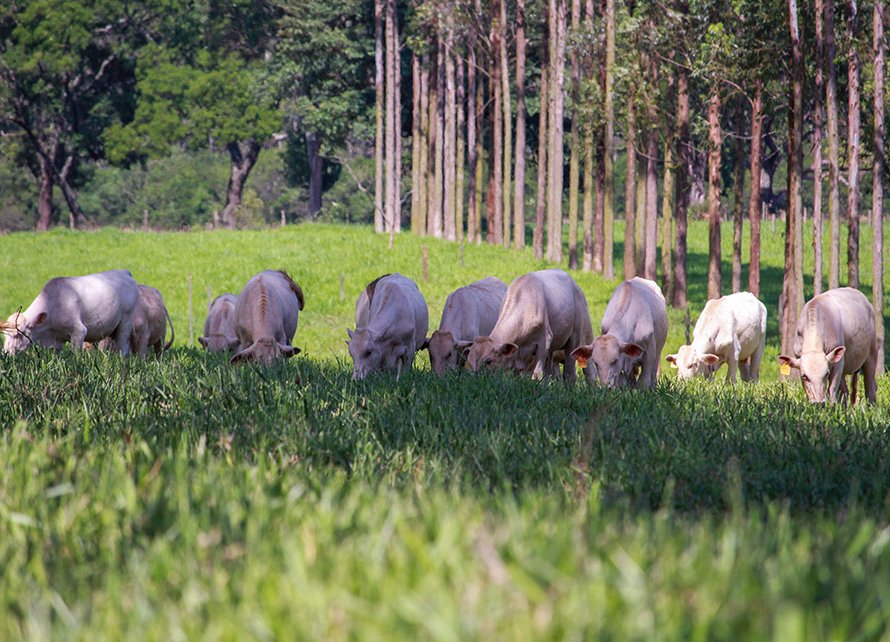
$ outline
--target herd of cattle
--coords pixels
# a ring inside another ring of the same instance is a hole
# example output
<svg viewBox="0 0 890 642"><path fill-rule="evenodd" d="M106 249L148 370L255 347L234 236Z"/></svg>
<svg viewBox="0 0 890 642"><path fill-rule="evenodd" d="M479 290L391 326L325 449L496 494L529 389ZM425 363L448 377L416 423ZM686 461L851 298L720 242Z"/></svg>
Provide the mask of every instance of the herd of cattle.
<svg viewBox="0 0 890 642"><path fill-rule="evenodd" d="M412 366L416 352L428 349L432 369L438 376L462 366L473 371L492 369L529 374L536 379L561 376L567 383L575 382L577 366L582 369L588 382L617 387L648 388L654 386L668 329L666 302L657 283L637 277L620 283L607 304L599 337L594 336L585 294L571 276L560 269L548 269L521 275L509 285L490 276L453 291L446 300L438 329L428 337L428 307L416 283L400 274L386 274L369 283L357 300L355 313L356 329L347 329L349 351L354 364L353 378L360 379L375 371L391 371L397 375ZM172 323L159 290L136 283L129 271L116 270L76 277L57 277L47 282L33 303L1 324L5 353L14 354L34 345L59 349L66 341L79 350L87 343L126 354L146 355L150 347L160 354L172 344ZM816 296L805 305L798 322L793 354L778 356L784 373L797 369L808 398L814 402L855 400L858 374L863 373L866 400L876 402L876 368L878 352L873 309L867 298L855 288L836 288ZM292 343L304 303L303 291L284 270L266 270L252 277L238 295L226 293L211 301L200 344L210 352L232 352L231 362L256 361L266 364L301 352ZM699 375L710 377L725 362L728 382L734 383L739 370L744 381L757 381L765 345L767 308L752 294L743 292L708 301L694 328L692 342L665 358L683 379ZM167 322L171 327L171 339L164 344ZM846 385L846 375L852 375L851 389Z"/></svg>

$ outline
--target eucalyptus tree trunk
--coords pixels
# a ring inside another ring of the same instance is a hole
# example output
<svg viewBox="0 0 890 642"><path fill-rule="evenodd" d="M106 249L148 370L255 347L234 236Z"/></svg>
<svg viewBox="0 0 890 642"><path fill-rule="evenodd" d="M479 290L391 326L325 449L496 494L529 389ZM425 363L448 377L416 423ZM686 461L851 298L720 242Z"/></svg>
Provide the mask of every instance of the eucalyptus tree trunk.
<svg viewBox="0 0 890 642"><path fill-rule="evenodd" d="M664 160L662 198L662 253L661 257L662 263L662 290L667 300L670 300L673 286L672 253L672 240L673 234L672 225L674 214L674 205L675 193L673 144L669 135L664 143Z"/></svg>
<svg viewBox="0 0 890 642"><path fill-rule="evenodd" d="M467 190L468 194L467 213L467 241L473 243L480 240L476 233L477 227L477 218L482 210L478 206L481 196L481 190L477 182L477 173L476 169L477 159L477 89L475 41L471 41L468 46L467 87L467 138L468 172Z"/></svg>
<svg viewBox="0 0 890 642"><path fill-rule="evenodd" d="M584 158L583 173L583 181L584 191L582 205L582 270L587 272L594 268L596 252L595 238L595 226L598 231L596 236L601 238L602 230L602 220L596 220L594 213L594 157L595 151L593 133L594 125L588 122L583 129L583 154ZM594 4L593 0L585 0L585 27L588 33L593 33L593 24ZM587 78L593 80L594 67L591 63L583 66L582 71ZM601 260L597 267L598 271L602 270Z"/></svg>
<svg viewBox="0 0 890 642"><path fill-rule="evenodd" d="M658 159L658 132L654 124L657 120L654 99L649 109L650 128L647 134L647 164L646 187L646 212L645 235L644 267L643 271L645 278L656 281L657 271L658 217L657 205L658 187L657 173Z"/></svg>
<svg viewBox="0 0 890 642"><path fill-rule="evenodd" d="M635 231L637 206L636 202L637 184L636 155L636 131L635 104L636 98L634 92L631 88L627 104L627 123L625 136L626 146L625 216L625 225L623 259L625 280L633 278L637 274L636 265Z"/></svg>
<svg viewBox="0 0 890 642"><path fill-rule="evenodd" d="M646 196L646 173L642 171L638 171L636 175L635 215L634 228L633 232L635 247L634 259L635 275L642 276L644 272L644 258L646 242L646 236L645 232L646 222L646 209L647 205Z"/></svg>
<svg viewBox="0 0 890 642"><path fill-rule="evenodd" d="M614 277L613 240L614 199L614 82L616 53L615 40L615 9L614 0L606 0L605 22L606 42L605 84L604 91L604 148L602 170L604 176L603 191L603 223L601 234L603 238L602 269L604 276L610 279Z"/></svg>
<svg viewBox="0 0 890 642"><path fill-rule="evenodd" d="M402 77L401 70L400 41L398 21L398 12L396 6L396 0L392 0L392 14L393 28L391 48L391 55L393 59L394 77L394 123L395 127L394 136L394 157L393 164L396 172L393 180L395 187L395 214L393 218L390 233L401 231L401 219L402 207L401 203L402 153L402 137L401 82Z"/></svg>
<svg viewBox="0 0 890 642"><path fill-rule="evenodd" d="M674 284L672 292L672 306L676 308L687 308L687 225L688 197L688 172L691 148L689 126L690 118L689 95L689 71L682 66L678 72L677 85L677 117L678 151L676 181L676 222L674 252ZM688 12L688 6L681 2L680 7Z"/></svg>
<svg viewBox="0 0 890 642"><path fill-rule="evenodd" d="M829 251L829 266L828 289L838 288L840 279L840 203L839 124L837 90L837 72L835 63L836 55L835 15L834 0L824 0L825 54L825 61L827 66L826 109L828 132L829 174L829 190L828 203L830 236Z"/></svg>
<svg viewBox="0 0 890 642"><path fill-rule="evenodd" d="M507 25L506 0L498 0L499 4L500 16L498 21L499 35L499 51L502 107L503 113L503 175L501 216L503 225L502 242L505 247L509 246L511 238L512 208L511 169L512 159L512 110L509 69L507 47Z"/></svg>
<svg viewBox="0 0 890 642"><path fill-rule="evenodd" d="M421 151L423 144L421 98L421 65L420 58L415 51L412 55L412 168L411 210L410 217L412 234L422 234L425 230L425 207L420 204L425 204L423 194L423 173Z"/></svg>
<svg viewBox="0 0 890 642"><path fill-rule="evenodd" d="M430 132L429 95L430 59L428 54L424 54L421 58L420 85L420 129L419 152L420 159L418 173L419 178L418 193L418 231L422 234L428 234L429 204L431 187L430 172ZM414 216L412 212L412 220Z"/></svg>
<svg viewBox="0 0 890 642"><path fill-rule="evenodd" d="M385 146L384 120L386 108L384 101L385 96L384 87L384 55L383 24L384 0L375 0L374 7L375 47L375 171L374 222L375 232L380 233L384 231L384 183L385 167L384 162Z"/></svg>
<svg viewBox="0 0 890 642"><path fill-rule="evenodd" d="M395 0L386 0L385 11L385 36L386 44L385 67L386 95L385 148L385 186L384 227L386 231L390 232L394 230L398 197L398 173L396 148L398 141L396 111L397 107L396 84L396 78L398 71L396 64L398 60L397 54L393 52L393 43L397 42L396 29Z"/></svg>
<svg viewBox="0 0 890 642"><path fill-rule="evenodd" d="M883 187L882 178L885 165L884 122L885 107L884 102L884 80L885 58L884 23L886 16L886 4L877 0L874 4L873 31L874 81L873 85L874 105L874 158L872 196L873 255L872 293L876 324L876 336L878 352L877 372L881 375L884 371L884 344L885 336L883 318L884 299L883 284L885 262L883 244Z"/></svg>
<svg viewBox="0 0 890 642"><path fill-rule="evenodd" d="M488 195L489 205L488 232L487 239L489 243L501 244L503 240L504 170L504 164L503 159L504 127L502 106L503 96L503 87L501 81L501 66L498 53L500 48L500 31L495 20L490 36L492 54L491 61L490 91L493 96L491 113L492 131L492 143L490 161L491 169L490 186L492 193Z"/></svg>
<svg viewBox="0 0 890 642"><path fill-rule="evenodd" d="M735 193L733 211L733 248L731 282L731 291L735 293L741 291L742 255L743 213L744 207L743 200L745 175L743 134L745 113L743 100L741 96L737 99L735 148L734 161L734 175L733 188Z"/></svg>
<svg viewBox="0 0 890 642"><path fill-rule="evenodd" d="M755 91L752 106L751 133L750 170L749 218L750 228L750 247L748 291L759 297L760 272L761 222L762 207L761 186L762 135L763 131L763 84L761 79L756 79L755 84Z"/></svg>
<svg viewBox="0 0 890 642"><path fill-rule="evenodd" d="M445 78L444 126L443 147L443 230L445 239L452 241L456 240L455 217L455 181L456 151L455 147L456 139L456 103L455 70L453 50L453 33L450 23L446 28L444 48Z"/></svg>
<svg viewBox="0 0 890 642"><path fill-rule="evenodd" d="M812 165L813 177L813 241L814 263L813 286L814 294L822 293L823 231L822 194L822 103L824 86L823 77L823 51L824 43L823 32L824 10L822 0L815 0L815 57L814 64L815 82L814 105L812 117L813 123L813 161Z"/></svg>
<svg viewBox="0 0 890 642"><path fill-rule="evenodd" d="M518 249L525 247L525 189L526 157L526 125L525 80L526 47L525 32L525 0L517 0L516 39L516 85L517 97L516 120L516 143L514 168L515 176L513 211L514 215L514 247Z"/></svg>
<svg viewBox="0 0 890 642"><path fill-rule="evenodd" d="M856 41L858 37L858 17L857 0L849 0L849 14L847 26L847 39L849 44L848 73L848 120L847 135L848 189L848 286L859 288L859 239L860 180L859 172L860 142L860 63Z"/></svg>
<svg viewBox="0 0 890 642"><path fill-rule="evenodd" d="M548 112L549 94L548 81L549 77L547 43L546 37L542 43L541 62L541 73L539 87L539 116L536 176L537 188L536 199L535 222L533 232L533 249L536 260L541 260L544 255L544 230L546 206L547 202L546 193L548 166L547 161L548 139Z"/></svg>
<svg viewBox="0 0 890 642"><path fill-rule="evenodd" d="M482 242L481 224L483 213L484 183L484 150L483 129L485 97L484 86L484 80L477 76L476 82L474 106L475 112L473 117L475 122L475 147L474 160L475 166L472 171L474 172L474 188L473 195L475 214L473 237L478 245ZM473 58L474 69L476 64L476 55L474 51Z"/></svg>
<svg viewBox="0 0 890 642"><path fill-rule="evenodd" d="M720 125L720 111L721 107L720 98L717 88L713 88L708 105L708 197L709 242L708 299L715 299L721 297L721 203L720 198L721 186L721 159L722 133Z"/></svg>
<svg viewBox="0 0 890 642"><path fill-rule="evenodd" d="M429 174L430 178L428 188L429 197L427 211L427 233L436 237L442 237L442 202L443 196L442 179L443 175L442 116L444 109L444 96L442 90L442 76L443 66L441 41L436 47L436 64L430 75L431 79L429 95L429 109L430 151Z"/></svg>
<svg viewBox="0 0 890 642"><path fill-rule="evenodd" d="M464 240L464 216L465 186L466 128L466 80L463 60L459 54L455 54L456 66L457 99L456 128L456 158L455 181L455 231L458 242Z"/></svg>
<svg viewBox="0 0 890 642"><path fill-rule="evenodd" d="M581 99L580 91L581 77L579 57L577 47L572 47L570 55L572 92L569 179L568 261L569 269L578 269L578 233L579 211L580 181L580 137L579 132L580 122L579 111ZM578 33L580 26L581 0L571 0L571 33Z"/></svg>
<svg viewBox="0 0 890 642"><path fill-rule="evenodd" d="M549 116L549 138L550 146L548 154L549 167L548 178L548 260L555 263L562 263L562 209L563 181L563 155L564 76L566 13L565 0L549 0L550 71L551 75L549 84L550 104L548 108Z"/></svg>

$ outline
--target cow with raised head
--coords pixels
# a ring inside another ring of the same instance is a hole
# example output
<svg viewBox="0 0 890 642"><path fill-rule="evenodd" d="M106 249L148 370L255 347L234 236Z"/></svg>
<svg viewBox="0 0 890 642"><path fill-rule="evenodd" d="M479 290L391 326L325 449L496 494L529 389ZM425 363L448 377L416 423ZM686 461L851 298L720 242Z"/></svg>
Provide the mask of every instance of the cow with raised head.
<svg viewBox="0 0 890 642"><path fill-rule="evenodd" d="M448 296L444 306L439 327L424 343L422 347L427 348L429 352L431 367L434 373L441 376L447 371L456 370L463 359L462 348L471 344L476 337L490 334L497 320L507 291L507 285L498 278L490 276L466 286L457 289Z"/></svg>
<svg viewBox="0 0 890 642"><path fill-rule="evenodd" d="M238 296L230 293L225 293L216 297L210 304L204 326L203 336L198 337L199 343L211 353L237 350L240 344L235 329L235 311L238 301Z"/></svg>
<svg viewBox="0 0 890 642"><path fill-rule="evenodd" d="M349 352L354 364L353 378L359 380L376 371L393 371L398 376L412 367L415 354L423 345L428 327L428 307L415 282L400 274L395 273L378 277L363 290L356 303L356 330L347 329Z"/></svg>
<svg viewBox="0 0 890 642"><path fill-rule="evenodd" d="M574 279L563 270L549 269L530 273L519 277L510 284L496 323L490 334L477 337L467 349L467 367L472 370L496 369L529 374L538 380L546 375L555 376L559 371L554 358L555 353L566 355L563 373L564 380L569 383L576 381L575 360L572 354L576 347L592 340L592 330L586 298ZM592 375L590 369L585 367L585 374L590 381Z"/></svg>
<svg viewBox="0 0 890 642"><path fill-rule="evenodd" d="M634 387L646 389L655 385L660 357L667 335L668 324L665 300L659 287L654 281L635 277L620 284L614 292L606 308L601 327L601 335L591 343L577 348L571 357L593 363L598 381L610 387Z"/></svg>
<svg viewBox="0 0 890 642"><path fill-rule="evenodd" d="M0 328L5 336L4 352L11 354L22 352L32 346L59 348L68 341L74 350L80 350L86 342L95 344L110 336L122 354L130 354L133 329L133 317L139 298L138 285L128 270L114 270L82 276L53 278L46 283L37 297L26 310L13 314L6 323L0 323Z"/></svg>
<svg viewBox="0 0 890 642"><path fill-rule="evenodd" d="M691 344L681 346L676 354L667 355L666 360L678 370L678 379L688 379L700 374L710 378L723 363L727 364L727 382L735 384L737 370L741 370L742 381L757 381L765 346L767 311L763 303L749 292L739 292L708 301L696 323Z"/></svg>
<svg viewBox="0 0 890 642"><path fill-rule="evenodd" d="M845 287L829 290L816 296L805 305L799 318L793 348L794 356L782 354L778 358L782 366L799 370L802 384L809 400L814 403L835 402L846 398L848 391L845 381L845 375L852 375L852 402L855 402L857 375L863 373L867 402L876 403L876 372L878 353L874 309L866 296L856 289Z"/></svg>
<svg viewBox="0 0 890 642"><path fill-rule="evenodd" d="M299 353L299 349L291 345L298 323L299 312L304 309L304 295L299 285L283 270L267 270L256 275L249 280L239 295L235 310L235 331L239 341L239 351L231 358L231 362L255 361L268 365L279 358L290 358Z"/></svg>

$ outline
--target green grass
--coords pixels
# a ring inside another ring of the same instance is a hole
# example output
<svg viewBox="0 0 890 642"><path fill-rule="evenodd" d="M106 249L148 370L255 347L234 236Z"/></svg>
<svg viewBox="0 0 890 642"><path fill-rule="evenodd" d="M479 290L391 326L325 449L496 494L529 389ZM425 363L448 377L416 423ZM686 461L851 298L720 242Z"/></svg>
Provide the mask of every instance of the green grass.
<svg viewBox="0 0 890 642"><path fill-rule="evenodd" d="M178 331L176 348L157 361L93 353L23 354L0 362L0 640L469 639L878 640L890 637L890 378L880 380L877 407L816 407L806 403L800 387L776 382L772 358L763 383L730 389L717 382L678 383L668 376L652 392L621 392L498 376L433 377L424 366L398 381L381 375L354 383L343 342L359 289L378 273L397 270L420 281L422 244L429 246L429 281L421 282L434 328L449 290L488 273L507 279L540 266L529 255L488 247L454 245L402 235L393 248L363 228L308 225L266 232L145 234L116 232L0 236L0 296L2 314L31 301L47 277L123 266L164 292ZM288 268L307 293L296 341L305 354L267 369L229 366L226 359L188 346L188 273L193 274L195 331L202 325L207 291L237 290L250 275L269 266ZM702 304L703 227L695 223L690 246L692 317ZM615 282L579 274L596 325ZM773 316L781 252L766 250L764 298ZM683 340L682 313L671 311L670 349Z"/></svg>

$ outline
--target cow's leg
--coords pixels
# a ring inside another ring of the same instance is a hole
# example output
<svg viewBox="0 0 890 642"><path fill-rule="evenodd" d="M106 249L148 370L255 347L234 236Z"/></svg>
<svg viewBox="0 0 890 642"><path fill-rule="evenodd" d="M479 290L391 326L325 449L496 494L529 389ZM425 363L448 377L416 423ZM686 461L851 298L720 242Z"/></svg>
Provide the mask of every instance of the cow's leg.
<svg viewBox="0 0 890 642"><path fill-rule="evenodd" d="M765 339L762 339L755 353L749 358L749 368L748 381L757 382L759 379L759 372L765 348Z"/></svg>
<svg viewBox="0 0 890 642"><path fill-rule="evenodd" d="M81 321L77 321L72 330L70 336L70 342L72 349L78 351L82 349L87 333L87 328Z"/></svg>
<svg viewBox="0 0 890 642"><path fill-rule="evenodd" d="M847 398L848 391L843 371L843 358L841 361L833 366L829 373L829 384L828 397L829 401L836 402Z"/></svg>
<svg viewBox="0 0 890 642"><path fill-rule="evenodd" d="M876 377L878 353L878 347L876 341L871 352L863 367L863 374L866 400L871 403L876 403L877 383Z"/></svg>
<svg viewBox="0 0 890 642"><path fill-rule="evenodd" d="M551 359L551 345L553 336L548 323L544 328L541 336L536 347L535 355L535 364L532 371L532 378L535 380L541 380L548 371L548 363ZM564 373L568 365L569 355L565 354Z"/></svg>
<svg viewBox="0 0 890 642"><path fill-rule="evenodd" d="M859 371L852 373L851 380L851 389L850 400L849 405L853 405L856 403L858 390L858 381Z"/></svg>
<svg viewBox="0 0 890 642"><path fill-rule="evenodd" d="M133 324L131 319L125 315L121 320L113 335L118 349L122 355L127 356L131 354L131 339L133 332Z"/></svg>

